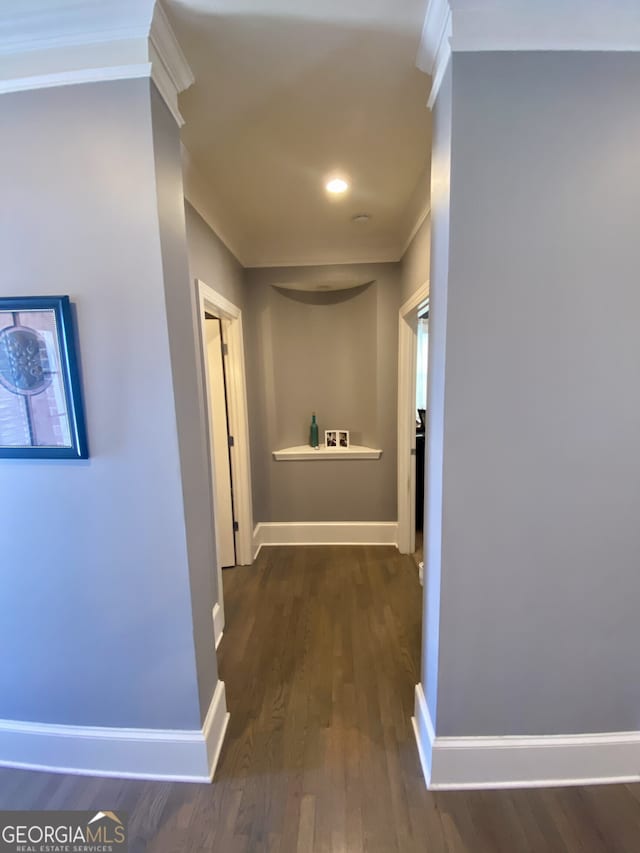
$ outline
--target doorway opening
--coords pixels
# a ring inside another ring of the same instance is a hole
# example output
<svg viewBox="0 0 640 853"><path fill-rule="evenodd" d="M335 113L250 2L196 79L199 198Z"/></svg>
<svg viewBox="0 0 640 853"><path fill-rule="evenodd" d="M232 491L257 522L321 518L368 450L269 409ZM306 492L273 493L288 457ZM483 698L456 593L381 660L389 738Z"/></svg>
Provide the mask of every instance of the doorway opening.
<svg viewBox="0 0 640 853"><path fill-rule="evenodd" d="M236 566L236 549L235 536L237 523L234 510L233 479L231 467L231 451L234 437L229 425L226 365L228 347L225 341L226 332L222 319L205 310L205 342L206 350L209 427L213 462L212 478L216 497L216 545L218 562L222 569Z"/></svg>
<svg viewBox="0 0 640 853"><path fill-rule="evenodd" d="M423 546L424 524L424 499L426 452L427 377L428 373L429 299L418 309L417 332L416 385L415 393L416 405L416 442L415 529L414 557L420 570L420 580L423 581L423 566L424 550Z"/></svg>
<svg viewBox="0 0 640 853"><path fill-rule="evenodd" d="M429 283L425 282L400 308L399 315L398 392L398 546L400 553L412 554L416 553L416 509L418 500L417 455L421 448L420 473L423 499L424 491L424 468L426 436L426 357L424 332L428 333L428 326L424 326L420 318L425 318L428 325ZM424 408L417 403L424 401L425 420L423 421L418 410ZM421 388L424 383L424 395L417 393L419 377ZM421 341L419 350L419 326L421 330ZM421 356L418 370L419 351Z"/></svg>
<svg viewBox="0 0 640 853"><path fill-rule="evenodd" d="M210 477L216 547L216 591L212 614L216 648L222 637L225 623L222 577L222 569L236 565L251 565L253 561L253 517L251 487L249 437L242 318L240 309L204 282L196 280L200 324L205 406L209 433Z"/></svg>

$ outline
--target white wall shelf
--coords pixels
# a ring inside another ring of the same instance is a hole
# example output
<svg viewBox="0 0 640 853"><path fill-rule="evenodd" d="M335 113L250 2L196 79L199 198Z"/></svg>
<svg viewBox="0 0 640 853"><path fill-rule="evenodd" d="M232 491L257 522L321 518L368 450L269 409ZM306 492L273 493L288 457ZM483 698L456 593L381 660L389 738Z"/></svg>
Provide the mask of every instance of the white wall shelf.
<svg viewBox="0 0 640 853"><path fill-rule="evenodd" d="M327 448L323 446L315 449L307 445L291 447L273 451L273 458L278 461L302 461L352 460L360 459L369 460L380 459L383 450L356 445L352 445L348 448Z"/></svg>

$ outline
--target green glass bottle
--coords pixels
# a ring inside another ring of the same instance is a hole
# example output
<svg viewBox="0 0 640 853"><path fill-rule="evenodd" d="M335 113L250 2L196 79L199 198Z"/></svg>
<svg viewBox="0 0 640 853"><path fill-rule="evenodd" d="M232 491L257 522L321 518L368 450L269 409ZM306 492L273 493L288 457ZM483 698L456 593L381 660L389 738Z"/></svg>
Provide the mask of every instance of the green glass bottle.
<svg viewBox="0 0 640 853"><path fill-rule="evenodd" d="M318 448L319 444L319 435L318 426L316 420L316 416L315 411L312 415L312 419L310 427L310 436L309 443L312 448Z"/></svg>

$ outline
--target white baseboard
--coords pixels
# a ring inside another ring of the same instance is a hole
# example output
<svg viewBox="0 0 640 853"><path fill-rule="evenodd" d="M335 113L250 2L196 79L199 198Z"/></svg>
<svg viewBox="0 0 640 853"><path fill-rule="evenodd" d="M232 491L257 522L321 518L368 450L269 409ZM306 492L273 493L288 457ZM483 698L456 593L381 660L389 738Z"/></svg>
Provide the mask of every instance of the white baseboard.
<svg viewBox="0 0 640 853"><path fill-rule="evenodd" d="M207 781L212 781L222 748L230 717L226 703L225 683L219 680L203 724L202 732L206 746L207 756Z"/></svg>
<svg viewBox="0 0 640 853"><path fill-rule="evenodd" d="M397 522L283 522L279 523L259 523L254 529L254 552L256 557L263 545L397 545L397 537L398 527Z"/></svg>
<svg viewBox="0 0 640 853"><path fill-rule="evenodd" d="M212 615L214 630L215 647L218 648L223 635L225 622L224 617L224 613L219 602L216 602L212 611Z"/></svg>
<svg viewBox="0 0 640 853"><path fill-rule="evenodd" d="M433 746L435 739L434 728L422 686L419 682L415 688L414 715L412 722L421 765L427 788L431 788L431 765Z"/></svg>
<svg viewBox="0 0 640 853"><path fill-rule="evenodd" d="M640 731L546 736L464 737L437 737L435 733L422 687L419 683L416 687L414 730L426 783L430 790L538 787L640 782Z"/></svg>
<svg viewBox="0 0 640 853"><path fill-rule="evenodd" d="M218 681L202 730L170 730L87 727L0 720L0 766L62 773L110 777L197 782L208 782L212 779L224 737L229 717L227 710L224 682Z"/></svg>

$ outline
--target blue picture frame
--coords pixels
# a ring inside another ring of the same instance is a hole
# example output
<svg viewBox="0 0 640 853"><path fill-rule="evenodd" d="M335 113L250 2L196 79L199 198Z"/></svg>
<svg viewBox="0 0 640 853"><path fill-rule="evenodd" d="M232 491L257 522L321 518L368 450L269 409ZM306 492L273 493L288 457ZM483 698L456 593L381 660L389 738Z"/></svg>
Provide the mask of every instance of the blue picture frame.
<svg viewBox="0 0 640 853"><path fill-rule="evenodd" d="M0 297L0 459L88 459L88 451L71 303L68 296Z"/></svg>

